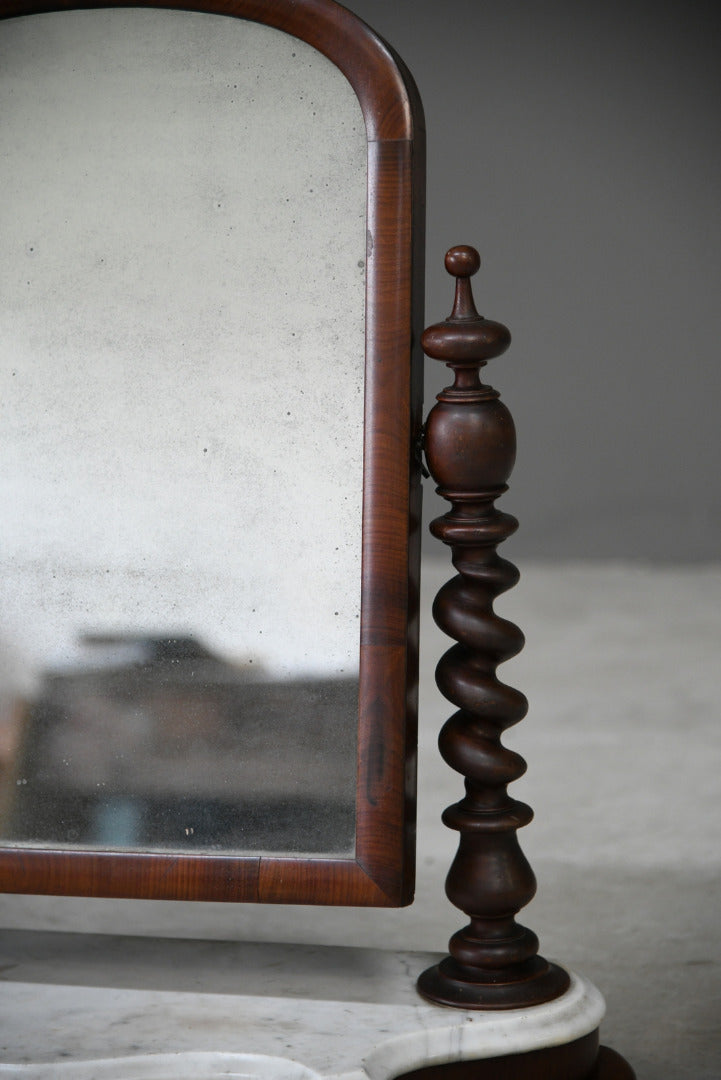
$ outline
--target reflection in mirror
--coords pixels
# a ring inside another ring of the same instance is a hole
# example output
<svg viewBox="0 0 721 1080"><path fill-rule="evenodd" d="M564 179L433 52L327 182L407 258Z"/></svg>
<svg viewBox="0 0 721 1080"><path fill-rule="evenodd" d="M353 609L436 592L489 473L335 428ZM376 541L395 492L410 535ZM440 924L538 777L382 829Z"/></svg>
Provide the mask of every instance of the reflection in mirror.
<svg viewBox="0 0 721 1080"><path fill-rule="evenodd" d="M25 845L122 849L353 854L359 644L367 140L358 101L339 70L311 47L283 33L242 20L183 12L134 9L56 13L11 20L0 31L0 75L6 150L2 160L2 269L0 549L0 839Z"/></svg>

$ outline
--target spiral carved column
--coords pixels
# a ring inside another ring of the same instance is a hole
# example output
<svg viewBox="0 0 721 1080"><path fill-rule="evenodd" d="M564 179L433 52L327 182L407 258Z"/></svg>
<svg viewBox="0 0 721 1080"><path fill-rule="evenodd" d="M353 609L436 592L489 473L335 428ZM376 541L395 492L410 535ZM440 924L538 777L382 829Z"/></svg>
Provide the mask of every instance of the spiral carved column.
<svg viewBox="0 0 721 1080"><path fill-rule="evenodd" d="M439 743L443 759L465 777L466 797L444 811L444 824L460 832L459 848L446 882L447 897L471 919L470 924L450 938L448 958L422 974L417 985L424 997L441 1004L472 1009L521 1008L554 999L568 989L568 973L537 956L537 935L515 922L515 914L534 897L535 877L517 841L516 830L532 820L532 809L508 796L507 785L525 773L525 760L500 744L503 731L526 716L526 697L497 679L496 667L522 650L524 639L518 627L494 614L493 599L518 582L517 568L497 554L496 547L517 529L517 520L495 508L495 500L504 493L515 459L515 431L512 418L496 391L479 380L479 369L510 345L508 328L477 315L469 279L481 265L475 249L455 246L446 256L446 270L456 278L455 304L450 318L424 331L423 346L428 356L445 362L455 373L455 383L441 392L426 424L425 457L440 494L451 503L451 510L431 524L432 533L452 548L452 562L459 573L439 591L434 606L435 621L456 643L442 658L435 673L440 691L459 709L442 728Z"/></svg>

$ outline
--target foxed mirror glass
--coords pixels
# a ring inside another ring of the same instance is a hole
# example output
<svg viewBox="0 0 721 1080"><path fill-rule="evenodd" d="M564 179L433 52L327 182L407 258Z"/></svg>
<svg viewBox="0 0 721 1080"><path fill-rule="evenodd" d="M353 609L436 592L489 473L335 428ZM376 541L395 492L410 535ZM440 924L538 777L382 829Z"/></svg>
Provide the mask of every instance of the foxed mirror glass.
<svg viewBox="0 0 721 1080"><path fill-rule="evenodd" d="M3 101L0 422L2 517L0 528L0 888L16 891L189 898L383 904L408 902L412 888L418 477L414 451L419 423L419 374L413 339L421 323L422 127L417 99L406 73L369 29L331 0L267 5L238 0L233 15L143 7L33 12L27 3L4 4L0 33L0 91Z"/></svg>

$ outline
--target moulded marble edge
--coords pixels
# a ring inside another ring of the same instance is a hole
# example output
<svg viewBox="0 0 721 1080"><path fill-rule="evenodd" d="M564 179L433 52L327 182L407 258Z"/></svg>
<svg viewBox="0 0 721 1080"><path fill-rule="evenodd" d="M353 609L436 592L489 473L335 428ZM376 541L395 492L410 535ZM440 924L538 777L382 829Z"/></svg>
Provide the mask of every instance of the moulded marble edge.
<svg viewBox="0 0 721 1080"><path fill-rule="evenodd" d="M572 972L570 989L557 1000L532 1008L494 1012L462 1012L422 1003L414 1010L417 1026L408 1031L407 1010L399 1018L397 1031L387 1031L382 1042L377 1040L358 1067L338 1073L321 1073L293 1059L264 1054L200 1051L148 1054L89 1060L70 1060L32 1064L0 1063L0 1077L21 1080L127 1080L313 1080L388 1080L417 1068L456 1061L489 1058L561 1045L576 1040L596 1029L605 1015L605 1002L593 983ZM438 1024L439 1015L448 1018L448 1024ZM292 1011L292 1001L285 1000L285 1009Z"/></svg>

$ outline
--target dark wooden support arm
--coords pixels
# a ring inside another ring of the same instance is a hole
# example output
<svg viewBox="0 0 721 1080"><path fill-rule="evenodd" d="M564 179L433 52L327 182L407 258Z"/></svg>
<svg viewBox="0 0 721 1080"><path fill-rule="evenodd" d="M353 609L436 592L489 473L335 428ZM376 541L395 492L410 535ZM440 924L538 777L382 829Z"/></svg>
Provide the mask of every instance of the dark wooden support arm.
<svg viewBox="0 0 721 1080"><path fill-rule="evenodd" d="M451 503L451 510L431 524L433 534L450 546L457 575L440 590L433 607L437 624L457 642L442 658L435 673L440 690L459 710L445 723L438 742L445 761L465 777L466 797L445 811L443 822L460 833L460 845L446 882L447 896L470 917L470 924L450 938L450 956L421 975L418 986L422 996L441 1004L471 1009L520 1008L554 999L569 987L568 973L537 955L537 935L515 922L515 914L534 897L535 877L517 842L516 830L532 820L532 809L508 796L507 785L525 773L525 760L500 744L504 730L524 718L528 705L523 695L497 679L496 666L520 652L525 640L518 626L494 614L493 599L517 583L518 569L497 554L496 546L515 531L518 521L495 508L495 500L507 490L506 482L514 465L516 448L514 422L496 390L480 382L478 370L510 345L507 327L477 315L469 279L481 265L475 249L462 246L449 250L444 265L456 279L455 305L448 319L424 331L423 348L430 357L445 362L455 373L455 383L441 392L426 424L425 451L429 470L441 495Z"/></svg>

